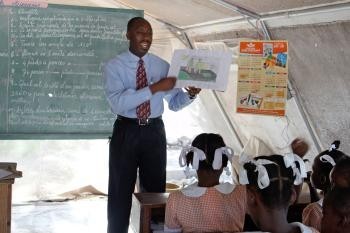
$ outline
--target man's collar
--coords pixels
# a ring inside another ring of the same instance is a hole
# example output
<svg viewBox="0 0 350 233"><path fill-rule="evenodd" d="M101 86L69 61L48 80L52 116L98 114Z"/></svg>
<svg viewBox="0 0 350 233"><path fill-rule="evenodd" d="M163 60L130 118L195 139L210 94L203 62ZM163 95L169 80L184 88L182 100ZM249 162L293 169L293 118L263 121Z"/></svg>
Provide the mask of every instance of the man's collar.
<svg viewBox="0 0 350 233"><path fill-rule="evenodd" d="M128 49L128 54L130 59L128 60L131 62L138 62L140 58L141 57L139 57L134 54L129 50ZM141 58L145 63L148 59L148 53L147 53Z"/></svg>

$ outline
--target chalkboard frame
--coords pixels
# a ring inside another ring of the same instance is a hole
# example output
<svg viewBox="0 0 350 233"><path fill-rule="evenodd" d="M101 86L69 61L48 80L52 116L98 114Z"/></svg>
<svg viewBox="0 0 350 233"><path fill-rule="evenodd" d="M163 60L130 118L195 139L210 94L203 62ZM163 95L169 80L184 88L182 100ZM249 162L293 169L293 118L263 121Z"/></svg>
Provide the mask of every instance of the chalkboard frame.
<svg viewBox="0 0 350 233"><path fill-rule="evenodd" d="M37 130L33 130L30 132L13 131L9 130L5 131L0 127L0 140L21 140L25 139L36 140L55 140L60 139L64 140L75 139L107 139L112 133L113 128L114 116L112 116L110 127L108 127L108 130L101 132L91 127L88 132L71 131L63 132L58 132L52 131L48 132ZM58 11L67 9L76 11L81 13L83 11L94 13L116 13L116 17L118 17L117 14L121 12L130 14L133 17L138 16L143 17L144 13L143 10L126 9L110 8L106 8L83 6L63 5L53 4L49 4L48 9L52 10L57 9ZM25 7L7 6L0 6L0 8L23 8ZM126 23L125 25L125 31L126 29ZM111 116L113 114L110 112ZM124 41L127 43L127 40ZM1 124L1 118L0 121Z"/></svg>

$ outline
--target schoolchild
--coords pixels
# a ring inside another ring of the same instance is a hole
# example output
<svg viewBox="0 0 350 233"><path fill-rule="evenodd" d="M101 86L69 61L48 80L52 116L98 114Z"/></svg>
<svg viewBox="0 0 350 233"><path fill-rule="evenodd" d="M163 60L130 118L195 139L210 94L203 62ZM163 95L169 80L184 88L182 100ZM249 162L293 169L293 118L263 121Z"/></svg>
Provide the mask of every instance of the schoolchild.
<svg viewBox="0 0 350 233"><path fill-rule="evenodd" d="M329 176L332 169L340 159L346 156L342 151L338 150L341 141L334 141L331 145L329 149L322 152L315 157L312 168L311 181L313 187L322 191L323 195L326 195L331 186ZM304 208L302 215L302 222L306 225L313 227L319 231L321 231L322 208L323 202L323 197L319 201L311 203Z"/></svg>
<svg viewBox="0 0 350 233"><path fill-rule="evenodd" d="M219 179L222 172L233 155L233 150L226 145L222 137L218 134L204 133L197 136L189 147L184 148L180 156L180 166L191 166L196 170L198 178L198 182L176 192L170 193L166 206L165 223L165 232L238 232L243 230L244 221L246 209L245 192L245 187L241 185L234 185L230 183L220 183Z"/></svg>
<svg viewBox="0 0 350 233"><path fill-rule="evenodd" d="M239 178L241 184L246 184L247 194L247 211L255 224L262 232L281 233L314 233L318 231L303 224L298 222L288 223L287 219L288 207L296 200L296 194L294 186L300 184L306 172L303 162L299 156L292 154L283 156L275 154L267 156L259 156L245 163L240 172Z"/></svg>

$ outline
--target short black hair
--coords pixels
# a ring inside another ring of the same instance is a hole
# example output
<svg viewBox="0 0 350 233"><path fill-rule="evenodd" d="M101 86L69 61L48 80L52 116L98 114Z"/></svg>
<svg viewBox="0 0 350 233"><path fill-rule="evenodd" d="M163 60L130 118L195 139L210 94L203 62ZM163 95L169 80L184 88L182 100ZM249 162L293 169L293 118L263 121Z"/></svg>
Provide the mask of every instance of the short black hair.
<svg viewBox="0 0 350 233"><path fill-rule="evenodd" d="M142 20L140 21L144 21L148 22L145 18L141 17L135 17L131 18L128 22L127 27L127 31L128 31L134 26L136 22Z"/></svg>
<svg viewBox="0 0 350 233"><path fill-rule="evenodd" d="M259 156L253 159L255 160L264 159L273 162L272 164L268 164L262 165L266 168L270 181L269 186L261 190L258 185L258 172L256 172L256 166L254 163L248 162L243 165L245 170L247 171L247 175L249 183L247 187L252 186L256 189L260 196L262 201L266 207L273 209L289 206L291 197L293 192L295 176L291 167L287 168L285 165L284 160L282 155L274 154L275 155L263 156Z"/></svg>
<svg viewBox="0 0 350 233"><path fill-rule="evenodd" d="M196 136L191 145L193 145L192 146L202 150L205 154L207 160L199 161L199 165L198 169L213 170L212 165L214 158L216 148L217 149L223 147L227 146L226 145L223 139L219 134L209 133L203 133ZM187 165L191 163L192 163L193 157L193 152L189 152L186 156ZM222 167L226 167L227 165L228 159L226 155L222 155Z"/></svg>

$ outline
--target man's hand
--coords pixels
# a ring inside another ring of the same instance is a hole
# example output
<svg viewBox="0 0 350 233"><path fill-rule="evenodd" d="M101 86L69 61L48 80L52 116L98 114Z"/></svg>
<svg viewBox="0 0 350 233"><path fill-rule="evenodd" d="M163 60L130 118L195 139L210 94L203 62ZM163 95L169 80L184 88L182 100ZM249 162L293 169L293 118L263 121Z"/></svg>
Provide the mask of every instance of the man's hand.
<svg viewBox="0 0 350 233"><path fill-rule="evenodd" d="M176 82L176 78L174 77L169 77L159 80L158 82L151 85L149 87L152 93L153 94L160 91L167 91L173 89L173 86L174 88Z"/></svg>
<svg viewBox="0 0 350 233"><path fill-rule="evenodd" d="M192 86L188 86L190 87L186 87L185 89L188 93L190 97L190 98L194 98L196 95L200 93L201 89L199 88L194 87Z"/></svg>
<svg viewBox="0 0 350 233"><path fill-rule="evenodd" d="M300 138L297 138L292 141L291 146L293 153L298 155L302 158L303 158L309 149L309 146L306 141Z"/></svg>

